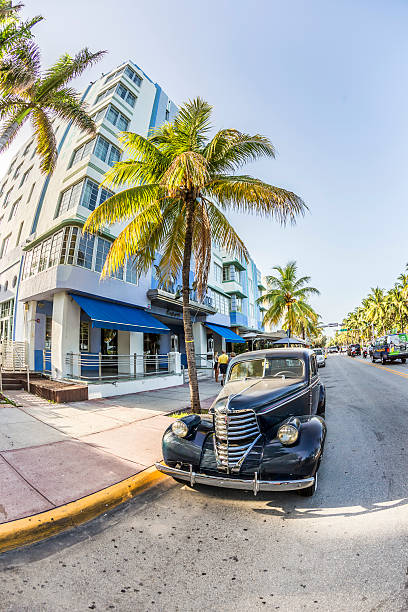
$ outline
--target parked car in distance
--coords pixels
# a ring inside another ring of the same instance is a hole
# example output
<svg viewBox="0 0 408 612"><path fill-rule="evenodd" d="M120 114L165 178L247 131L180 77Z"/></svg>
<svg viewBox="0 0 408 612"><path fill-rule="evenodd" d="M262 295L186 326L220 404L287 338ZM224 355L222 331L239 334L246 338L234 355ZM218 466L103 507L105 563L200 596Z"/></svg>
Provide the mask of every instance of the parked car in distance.
<svg viewBox="0 0 408 612"><path fill-rule="evenodd" d="M228 366L225 384L212 406L208 415L191 414L176 421L166 429L162 439L163 462L156 463L157 469L191 486L201 484L236 489L252 490L255 495L260 491L295 491L304 496L312 496L317 486L317 472L323 452L326 434L325 413L326 399L325 388L319 378L316 357L312 350L300 348L257 350L233 357Z"/></svg>
<svg viewBox="0 0 408 612"><path fill-rule="evenodd" d="M353 352L356 355L361 355L361 348L360 344L356 343L358 344L350 344L348 347L347 352L348 356L352 356Z"/></svg>
<svg viewBox="0 0 408 612"><path fill-rule="evenodd" d="M328 350L329 353L338 353L339 351L337 346L330 346Z"/></svg>
<svg viewBox="0 0 408 612"><path fill-rule="evenodd" d="M392 334L377 338L372 349L371 358L373 363L380 359L383 365L389 362L393 362L397 359L400 359L402 363L405 363L408 356L408 335L403 333L399 334Z"/></svg>
<svg viewBox="0 0 408 612"><path fill-rule="evenodd" d="M325 353L323 349L321 348L317 348L313 349L313 351L315 354L318 367L325 367L326 365Z"/></svg>

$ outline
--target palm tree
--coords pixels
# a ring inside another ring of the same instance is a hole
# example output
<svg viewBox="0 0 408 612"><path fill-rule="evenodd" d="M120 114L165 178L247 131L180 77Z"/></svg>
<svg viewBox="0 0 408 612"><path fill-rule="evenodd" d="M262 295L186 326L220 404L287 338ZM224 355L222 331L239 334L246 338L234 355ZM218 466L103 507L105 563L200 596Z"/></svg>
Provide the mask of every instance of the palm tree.
<svg viewBox="0 0 408 612"><path fill-rule="evenodd" d="M22 22L19 18L19 12L24 5L22 4L13 4L11 0L0 0L0 58L4 57L5 54L13 51L17 51L18 47L29 45L29 42L32 36L31 28L44 18L41 16L37 16L26 21Z"/></svg>
<svg viewBox="0 0 408 612"><path fill-rule="evenodd" d="M31 118L37 143L37 151L41 159L40 169L45 173L51 173L55 167L57 156L56 141L51 121L55 117L71 122L90 134L95 134L95 123L87 113L85 104L76 91L68 86L69 81L78 76L87 68L100 59L105 52L92 53L86 48L82 50L74 57L65 54L49 69L42 75L40 69L38 48L34 45L17 48L3 59L0 65L0 92L4 94L0 102L0 119L3 123L0 132L0 152L8 147L26 121ZM16 55L19 56L19 61L15 61Z"/></svg>
<svg viewBox="0 0 408 612"><path fill-rule="evenodd" d="M280 321L283 321L283 328L288 330L289 336L293 333L298 332L306 320L309 326L317 323L318 316L311 306L307 302L308 297L312 295L319 295L320 293L317 289L308 285L311 279L311 276L297 277L297 265L295 261L291 261L283 267L277 265L272 268L279 273L275 276L271 275L266 277L267 290L265 294L258 298L258 302L268 306L267 310L264 317L264 323L276 324Z"/></svg>
<svg viewBox="0 0 408 612"><path fill-rule="evenodd" d="M132 258L137 274L147 273L155 262L156 254L160 254L156 269L161 286L168 287L182 270L183 318L192 411L200 411L200 406L192 328L189 306L191 261L195 261L195 283L199 297L205 295L213 242L242 259L248 258L246 247L226 218L224 212L234 210L278 218L280 222L294 221L297 215L303 213L306 207L302 200L295 194L247 175L234 174L240 167L263 156L274 157L275 151L269 139L260 135L251 136L232 129L224 129L209 137L212 107L199 97L182 106L173 123L166 123L146 138L137 134L125 132L119 137L131 159L117 163L105 176L104 185L124 189L108 199L92 212L83 229L96 234L104 225L125 221L127 225L111 245L101 276L112 275L128 258Z"/></svg>
<svg viewBox="0 0 408 612"><path fill-rule="evenodd" d="M386 329L387 313L387 306L386 297L383 289L378 287L372 288L367 300L367 313L370 323L372 323L379 334L384 334Z"/></svg>

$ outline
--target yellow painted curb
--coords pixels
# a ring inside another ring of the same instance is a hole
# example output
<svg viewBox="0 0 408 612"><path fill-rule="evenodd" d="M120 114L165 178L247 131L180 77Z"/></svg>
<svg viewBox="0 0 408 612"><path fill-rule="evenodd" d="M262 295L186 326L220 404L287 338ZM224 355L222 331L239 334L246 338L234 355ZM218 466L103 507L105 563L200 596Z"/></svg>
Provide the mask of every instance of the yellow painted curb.
<svg viewBox="0 0 408 612"><path fill-rule="evenodd" d="M140 473L95 493L51 510L0 525L0 553L36 542L91 520L137 495L168 477L157 470L154 465Z"/></svg>

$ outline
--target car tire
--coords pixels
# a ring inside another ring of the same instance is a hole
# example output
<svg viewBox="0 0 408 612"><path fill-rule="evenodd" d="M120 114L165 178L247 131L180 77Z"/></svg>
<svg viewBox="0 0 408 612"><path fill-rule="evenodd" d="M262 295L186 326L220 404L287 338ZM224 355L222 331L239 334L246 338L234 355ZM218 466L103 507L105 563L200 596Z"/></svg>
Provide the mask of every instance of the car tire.
<svg viewBox="0 0 408 612"><path fill-rule="evenodd" d="M317 489L317 474L316 472L313 485L303 489L298 490L297 492L300 496L305 497L312 497Z"/></svg>
<svg viewBox="0 0 408 612"><path fill-rule="evenodd" d="M401 363L404 364L406 363L406 358L401 358Z"/></svg>
<svg viewBox="0 0 408 612"><path fill-rule="evenodd" d="M375 363L376 361L376 360L372 354L371 359L372 363Z"/></svg>
<svg viewBox="0 0 408 612"><path fill-rule="evenodd" d="M387 363L387 359L383 356L382 355L381 360L382 365L386 365Z"/></svg>

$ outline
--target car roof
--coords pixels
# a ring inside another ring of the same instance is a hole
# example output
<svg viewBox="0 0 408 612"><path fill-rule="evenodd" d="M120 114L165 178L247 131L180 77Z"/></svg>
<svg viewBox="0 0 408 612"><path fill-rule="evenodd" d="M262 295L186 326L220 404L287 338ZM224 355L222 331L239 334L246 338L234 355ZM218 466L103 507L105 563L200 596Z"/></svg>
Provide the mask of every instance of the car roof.
<svg viewBox="0 0 408 612"><path fill-rule="evenodd" d="M236 362L248 359L264 358L271 357L282 357L280 358L291 357L296 358L305 359L309 358L313 351L309 349L299 348L275 348L273 349L268 349L253 351L242 353L234 357L230 362Z"/></svg>

